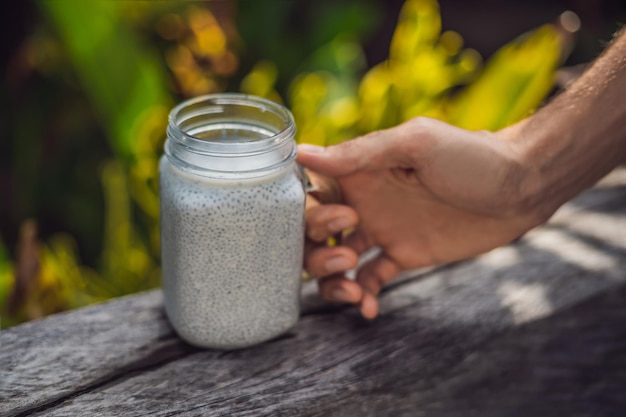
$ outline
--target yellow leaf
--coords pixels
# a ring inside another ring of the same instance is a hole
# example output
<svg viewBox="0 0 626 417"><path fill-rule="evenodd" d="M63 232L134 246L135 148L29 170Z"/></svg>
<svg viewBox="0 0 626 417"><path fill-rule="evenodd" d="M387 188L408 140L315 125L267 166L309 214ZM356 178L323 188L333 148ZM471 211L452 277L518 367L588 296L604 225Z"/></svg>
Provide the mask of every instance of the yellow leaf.
<svg viewBox="0 0 626 417"><path fill-rule="evenodd" d="M546 97L553 85L553 76L558 65L561 54L561 38L556 28L551 25L545 25L503 46L488 62L484 71L476 81L470 85L451 103L449 121L458 126L469 129L477 129L497 130L522 119Z"/></svg>

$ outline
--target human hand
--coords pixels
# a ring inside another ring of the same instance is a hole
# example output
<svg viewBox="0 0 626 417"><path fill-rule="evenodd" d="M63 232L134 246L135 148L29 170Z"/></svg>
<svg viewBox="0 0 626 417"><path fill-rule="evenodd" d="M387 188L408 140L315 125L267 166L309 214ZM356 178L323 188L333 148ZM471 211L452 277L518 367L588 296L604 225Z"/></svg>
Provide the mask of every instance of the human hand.
<svg viewBox="0 0 626 417"><path fill-rule="evenodd" d="M356 304L365 318L374 318L378 312L377 296L382 286L403 270L466 259L511 241L548 218L551 210L536 211L526 196L532 193L533 185L515 143L487 132L470 132L432 119L417 118L396 127L326 148L299 145L298 162L307 168L319 190L308 202L306 215L308 243L305 258L305 267L310 274L319 278L320 295L330 300ZM344 272L357 266L359 255L375 246L380 248L380 254L359 268L355 282L346 278ZM326 246L327 239L332 236L339 237L338 246Z"/></svg>

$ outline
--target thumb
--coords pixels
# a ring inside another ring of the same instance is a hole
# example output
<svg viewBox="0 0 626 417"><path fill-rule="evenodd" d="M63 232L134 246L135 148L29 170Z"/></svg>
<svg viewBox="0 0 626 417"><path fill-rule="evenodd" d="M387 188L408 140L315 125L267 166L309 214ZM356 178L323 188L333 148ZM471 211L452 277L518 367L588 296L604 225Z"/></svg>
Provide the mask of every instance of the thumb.
<svg viewBox="0 0 626 417"><path fill-rule="evenodd" d="M389 129L375 132L332 146L322 147L306 144L298 145L298 151L297 162L311 170L330 177L337 177L351 174L363 170L373 170L404 166L412 166L412 154L414 154L414 142L419 141L419 135L412 135L405 124Z"/></svg>

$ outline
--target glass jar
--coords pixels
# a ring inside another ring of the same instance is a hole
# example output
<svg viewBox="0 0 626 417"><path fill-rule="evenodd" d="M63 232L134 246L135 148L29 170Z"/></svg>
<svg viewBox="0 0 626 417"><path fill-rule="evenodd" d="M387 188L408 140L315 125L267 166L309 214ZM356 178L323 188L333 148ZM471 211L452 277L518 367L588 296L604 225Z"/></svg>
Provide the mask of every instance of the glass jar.
<svg viewBox="0 0 626 417"><path fill-rule="evenodd" d="M166 312L177 333L188 342L196 346L221 349L242 348L274 338L294 326L299 316L299 302L304 236L305 191L301 174L296 165L295 125L291 113L280 105L265 99L241 94L215 94L184 101L170 112L164 155L160 162L161 243L163 286Z"/></svg>

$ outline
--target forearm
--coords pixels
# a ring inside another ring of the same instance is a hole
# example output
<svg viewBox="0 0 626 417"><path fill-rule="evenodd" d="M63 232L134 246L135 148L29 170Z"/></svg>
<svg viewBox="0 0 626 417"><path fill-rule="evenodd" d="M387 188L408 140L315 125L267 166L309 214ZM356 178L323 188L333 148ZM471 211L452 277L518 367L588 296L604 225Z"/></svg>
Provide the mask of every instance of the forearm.
<svg viewBox="0 0 626 417"><path fill-rule="evenodd" d="M586 188L592 185L620 163L626 162L626 32L623 32L594 64L571 86L551 103L531 117L503 132L514 141L520 153L521 164L530 168L524 190L525 204L529 209L537 211L540 218L546 219L562 204Z"/></svg>

